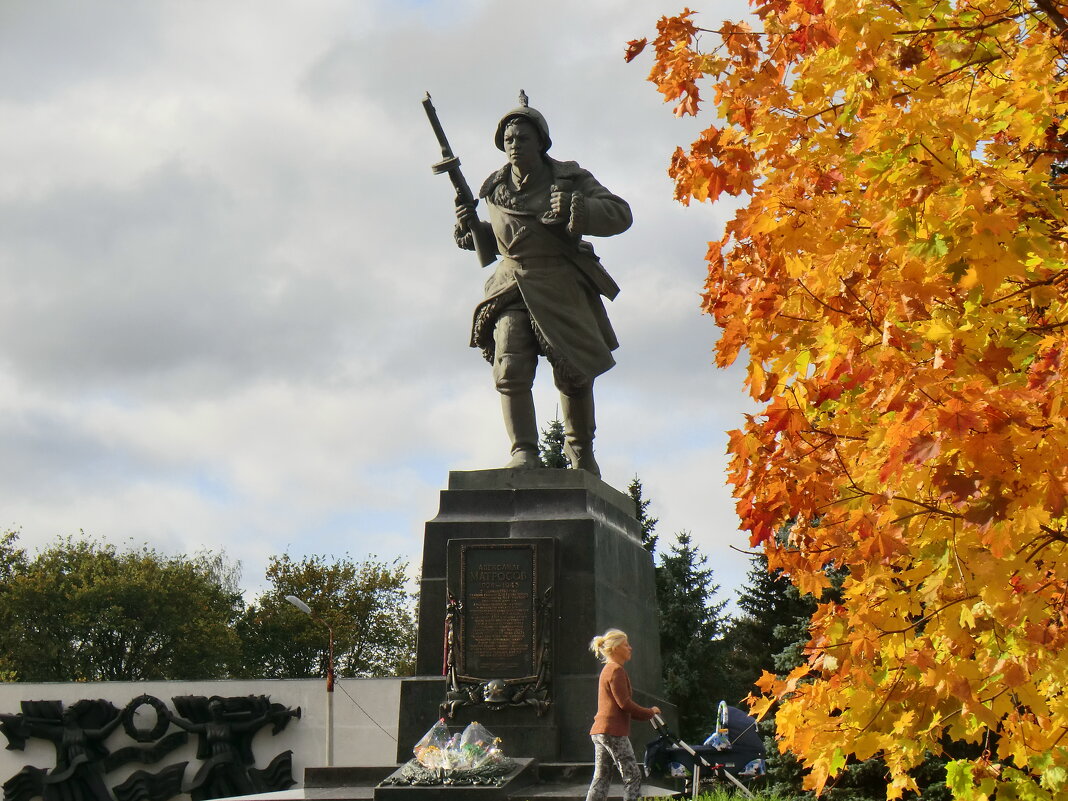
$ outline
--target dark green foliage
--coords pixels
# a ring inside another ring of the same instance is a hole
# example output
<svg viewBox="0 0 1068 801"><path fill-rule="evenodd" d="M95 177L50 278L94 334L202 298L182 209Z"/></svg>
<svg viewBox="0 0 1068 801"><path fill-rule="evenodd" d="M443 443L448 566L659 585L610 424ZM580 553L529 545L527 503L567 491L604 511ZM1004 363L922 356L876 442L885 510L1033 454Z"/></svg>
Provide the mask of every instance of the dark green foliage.
<svg viewBox="0 0 1068 801"><path fill-rule="evenodd" d="M838 778L830 782L822 797L830 801L881 801L886 798L887 772L885 764L879 759L869 759L864 761L850 763Z"/></svg>
<svg viewBox="0 0 1068 801"><path fill-rule="evenodd" d="M0 591L5 591L8 582L16 575L25 571L27 566L26 553L17 545L18 533L14 531L8 531L0 535Z"/></svg>
<svg viewBox="0 0 1068 801"><path fill-rule="evenodd" d="M0 681L196 680L236 677L275 678L324 675L328 641L327 630L282 600L289 593L305 600L334 627L337 675L409 675L414 668L415 629L404 563L371 560L355 563L349 558L333 561L317 556L295 561L288 556L272 558L267 577L275 588L246 609L239 585L239 566L220 554L205 552L189 556L167 556L145 546L125 551L83 537L61 539L31 558L18 545L16 532L0 535Z"/></svg>
<svg viewBox="0 0 1068 801"><path fill-rule="evenodd" d="M26 570L26 557L24 551L17 546L18 534L11 530L0 535L0 681L14 681L18 679L14 658L17 645L16 632L13 627L12 606L13 601L11 583L12 578Z"/></svg>
<svg viewBox="0 0 1068 801"><path fill-rule="evenodd" d="M802 598L796 587L780 573L768 573L766 557L760 555L754 557L737 603L740 613L730 622L724 638L725 660L723 683L723 699L733 706L742 706L741 701L754 690L753 684L765 670L774 673L785 672L800 662L795 661L786 668L784 660L800 659L800 650L808 640L808 621L817 606L811 598Z"/></svg>
<svg viewBox="0 0 1068 801"><path fill-rule="evenodd" d="M126 551L88 539L63 538L31 559L15 545L16 535L9 533L0 544L0 630L0 665L19 681L188 680L226 677L240 650L233 625L243 607L237 584L238 567L217 554L169 557L147 547Z"/></svg>
<svg viewBox="0 0 1068 801"><path fill-rule="evenodd" d="M719 588L714 582L712 569L706 567L707 560L693 544L689 533L684 531L676 534L676 542L667 554L662 554L656 572L657 598L661 628L660 645L667 698L678 708L680 737L701 742L713 729L719 697L719 680L723 652L721 639L725 622L723 613L724 603L714 600Z"/></svg>
<svg viewBox="0 0 1068 801"><path fill-rule="evenodd" d="M764 787L769 793L788 801L812 801L815 795L802 791L803 770L799 761L790 753L780 754L774 740L775 725L773 720L767 718L759 723L764 740L767 757L766 761L767 773L764 779Z"/></svg>
<svg viewBox="0 0 1068 801"><path fill-rule="evenodd" d="M325 622L333 628L335 647L335 671L337 676L371 676L410 675L414 669L415 633L411 594L407 591L406 564L397 561L385 562L373 557L357 563L348 556L330 561L325 556L308 556L296 561L287 554L270 560L267 575L272 587L247 608L238 625L243 643L243 676L273 678L324 676L327 670L329 636ZM294 595L307 603L318 620L313 620L285 601L285 595Z"/></svg>
<svg viewBox="0 0 1068 801"><path fill-rule="evenodd" d="M919 801L951 801L952 793L946 785L946 763L953 759L966 759L973 760L979 758L984 749L984 745L948 741L942 744L945 750L943 755L926 754L924 762L913 772L920 790Z"/></svg>
<svg viewBox="0 0 1068 801"><path fill-rule="evenodd" d="M626 490L635 503L635 515L641 527L641 540L643 545L650 553L654 553L658 537L653 532L658 522L658 518L648 516L648 511L651 501L643 497L643 485L636 474Z"/></svg>
<svg viewBox="0 0 1068 801"><path fill-rule="evenodd" d="M558 417L550 421L547 428L542 429L539 445L539 458L543 466L549 468L570 468L570 462L564 453L565 435L563 422Z"/></svg>

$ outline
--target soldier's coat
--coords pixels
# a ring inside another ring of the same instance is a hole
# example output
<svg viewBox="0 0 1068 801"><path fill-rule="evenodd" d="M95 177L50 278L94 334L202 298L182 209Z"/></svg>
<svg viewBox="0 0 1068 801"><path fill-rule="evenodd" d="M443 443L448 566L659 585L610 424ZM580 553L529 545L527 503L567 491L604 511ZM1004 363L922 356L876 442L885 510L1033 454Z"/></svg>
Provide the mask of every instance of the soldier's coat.
<svg viewBox="0 0 1068 801"><path fill-rule="evenodd" d="M562 162L547 158L552 176L537 185L515 190L510 181L511 166L506 165L492 174L479 192L486 205L500 259L485 286L485 298L475 310L471 341L492 364L494 353L493 329L497 316L506 309L526 307L543 352L555 370L587 383L616 364L611 352L619 346L600 296L614 298L619 289L582 235L608 236L624 232L633 222L629 205L598 182L592 174L574 162ZM581 195L573 214L554 224L547 223L550 191L554 185L560 190Z"/></svg>

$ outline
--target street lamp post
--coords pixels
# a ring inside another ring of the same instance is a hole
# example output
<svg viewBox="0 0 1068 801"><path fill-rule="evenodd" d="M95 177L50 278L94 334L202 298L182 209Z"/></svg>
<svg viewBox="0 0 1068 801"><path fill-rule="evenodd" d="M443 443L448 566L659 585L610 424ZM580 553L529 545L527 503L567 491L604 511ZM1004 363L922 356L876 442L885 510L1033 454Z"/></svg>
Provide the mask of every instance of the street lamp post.
<svg viewBox="0 0 1068 801"><path fill-rule="evenodd" d="M323 625L328 629L329 641L328 659L326 675L326 732L325 761L327 767L333 767L333 705L335 677L334 668L334 633L331 625L324 620L314 615L308 605L300 599L293 595L287 595L284 599L314 621Z"/></svg>

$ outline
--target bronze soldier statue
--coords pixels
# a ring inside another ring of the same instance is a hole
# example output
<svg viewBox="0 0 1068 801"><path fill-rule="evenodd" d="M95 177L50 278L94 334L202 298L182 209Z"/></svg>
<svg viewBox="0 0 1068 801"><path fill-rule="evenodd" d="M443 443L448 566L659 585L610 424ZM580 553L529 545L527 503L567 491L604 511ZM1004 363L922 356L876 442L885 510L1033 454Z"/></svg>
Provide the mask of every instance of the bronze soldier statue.
<svg viewBox="0 0 1068 801"><path fill-rule="evenodd" d="M487 178L478 194L488 209L489 223L479 220L473 202L457 201L456 242L464 249L495 247L500 257L485 287L485 297L475 311L470 345L480 348L492 366L495 385L501 395L505 425L511 441L511 458L506 468L539 467L538 434L532 391L538 356L543 354L552 366L555 385L560 390L565 436L565 453L573 466L600 476L592 445L595 431L593 380L615 364L612 352L619 346L601 297L614 299L620 290L583 236L611 236L627 230L633 221L629 205L600 184L591 173L572 161L562 162L547 156L552 143L544 116L527 105L525 93L520 92L520 106L503 115L497 127L494 144L507 155L507 163Z"/></svg>

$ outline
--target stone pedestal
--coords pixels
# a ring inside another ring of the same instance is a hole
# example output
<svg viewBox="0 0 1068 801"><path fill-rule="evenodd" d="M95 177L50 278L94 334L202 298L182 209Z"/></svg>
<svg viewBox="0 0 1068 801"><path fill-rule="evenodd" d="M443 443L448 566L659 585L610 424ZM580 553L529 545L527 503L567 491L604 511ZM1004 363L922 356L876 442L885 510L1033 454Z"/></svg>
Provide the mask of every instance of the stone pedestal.
<svg viewBox="0 0 1068 801"><path fill-rule="evenodd" d="M627 667L638 704L668 708L663 698L652 556L642 547L632 499L583 470L557 469L518 470L502 469L450 473L448 489L441 493L439 514L426 524L419 609L417 676L402 683L397 759L402 763L411 758L412 747L439 717L439 706L445 699L444 660L448 587L456 593L459 540L471 548L541 543L538 560L551 553L551 562L538 568L537 587L551 586L551 614L547 631L549 646L549 706L540 714L535 705L494 707L472 705L459 707L449 725L458 729L476 719L502 740L507 755L549 762L587 762L593 755L588 733L596 709L597 681L601 665L588 649L590 638L612 627L626 631L636 652ZM634 724L632 736L639 759L646 742L656 738L647 724Z"/></svg>

